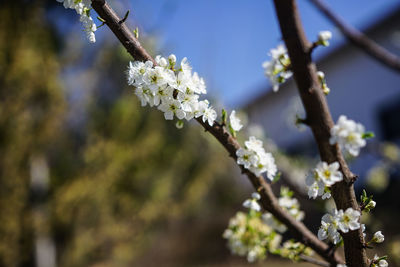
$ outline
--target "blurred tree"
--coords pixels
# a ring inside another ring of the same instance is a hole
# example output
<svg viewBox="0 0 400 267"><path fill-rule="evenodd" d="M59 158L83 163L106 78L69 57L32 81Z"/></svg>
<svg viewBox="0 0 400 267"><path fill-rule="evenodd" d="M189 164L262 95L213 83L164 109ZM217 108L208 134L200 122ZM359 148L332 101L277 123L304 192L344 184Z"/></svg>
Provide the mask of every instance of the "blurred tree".
<svg viewBox="0 0 400 267"><path fill-rule="evenodd" d="M30 203L30 170L31 160L38 155L46 154L56 140L64 108L64 99L59 87L58 76L59 67L55 55L55 46L54 41L49 32L49 28L43 19L43 11L37 3L16 0L1 2L0 7L0 79L0 242L0 266L28 266L32 264L33 258L33 224Z"/></svg>

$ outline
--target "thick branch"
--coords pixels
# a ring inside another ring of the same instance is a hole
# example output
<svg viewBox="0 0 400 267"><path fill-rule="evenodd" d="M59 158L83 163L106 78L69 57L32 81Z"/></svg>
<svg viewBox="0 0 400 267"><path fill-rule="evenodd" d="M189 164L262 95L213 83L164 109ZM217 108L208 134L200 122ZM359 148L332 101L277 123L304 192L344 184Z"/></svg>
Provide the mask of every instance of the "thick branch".
<svg viewBox="0 0 400 267"><path fill-rule="evenodd" d="M297 7L295 0L274 0L275 7L283 37L290 57L295 80L306 112L308 121L319 149L321 160L330 163L337 161L340 165L341 171L344 176L344 181L336 184L332 187L332 194L338 209L346 209L350 207L359 211L359 207L356 199L352 182L355 176L350 171L344 159L338 145L329 145L330 130L333 126L332 118L325 97L319 84L316 72L316 67L312 61L309 51L312 45L306 38L301 23ZM354 231L350 231L342 235L344 241L346 262L348 266L355 267L366 267L368 266L365 248L363 246L364 240L361 229Z"/></svg>
<svg viewBox="0 0 400 267"><path fill-rule="evenodd" d="M355 28L348 24L344 21L336 14L330 10L328 6L321 0L310 0L331 22L336 25L348 40L355 45L382 64L396 71L400 72L400 58L375 42L359 31Z"/></svg>
<svg viewBox="0 0 400 267"><path fill-rule="evenodd" d="M321 241L302 223L297 221L289 214L280 207L276 198L274 195L270 186L262 176L256 176L251 172L240 165L242 173L246 174L256 190L261 194L261 203L264 209L270 212L280 221L286 225L294 238L310 247L333 266L342 261L338 254L331 252L328 245ZM137 60L150 60L155 63L153 58L146 52L135 37L131 33L124 23L120 24L120 19L111 8L104 0L92 0L92 7L106 22L106 23L132 56ZM240 147L236 139L221 125L215 122L213 126L209 126L199 118L196 120L221 143L229 153L232 158L236 160L236 152Z"/></svg>

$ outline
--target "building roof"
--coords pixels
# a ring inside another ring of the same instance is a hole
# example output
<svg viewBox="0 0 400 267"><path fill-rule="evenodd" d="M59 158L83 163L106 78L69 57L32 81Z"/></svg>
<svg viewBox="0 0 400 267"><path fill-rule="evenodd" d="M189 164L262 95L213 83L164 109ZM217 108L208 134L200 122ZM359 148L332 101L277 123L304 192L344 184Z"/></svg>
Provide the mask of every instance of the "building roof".
<svg viewBox="0 0 400 267"><path fill-rule="evenodd" d="M399 20L400 16L400 5L395 9L391 10L385 15L374 23L366 27L363 31L368 37L373 39L379 33L386 30L392 26L393 26L393 21ZM342 53L344 49L351 48L355 47L345 38L344 38L343 42L331 47L329 52L321 56L314 61L318 64L322 64L329 61L337 56L337 54ZM251 106L256 105L262 102L264 98L268 97L271 93L272 94L276 93L272 90L272 86L268 84L265 88L265 90L260 90L262 93L254 97L247 102L243 105L243 109L247 109ZM288 82L294 78L290 78L285 84L281 85L279 90L285 90L290 86L287 86Z"/></svg>

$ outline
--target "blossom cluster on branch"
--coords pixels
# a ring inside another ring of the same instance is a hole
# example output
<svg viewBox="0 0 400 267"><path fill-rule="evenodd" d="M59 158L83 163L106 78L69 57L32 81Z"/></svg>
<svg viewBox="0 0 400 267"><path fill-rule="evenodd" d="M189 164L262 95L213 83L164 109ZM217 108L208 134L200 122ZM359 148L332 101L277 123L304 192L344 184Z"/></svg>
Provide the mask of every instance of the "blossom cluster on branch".
<svg viewBox="0 0 400 267"><path fill-rule="evenodd" d="M264 69L264 73L266 77L268 77L272 85L275 92L277 92L281 83L283 83L292 76L292 72L290 70L290 59L287 53L286 47L281 43L277 48L271 49L269 53L271 60L269 61L265 61L262 65Z"/></svg>
<svg viewBox="0 0 400 267"><path fill-rule="evenodd" d="M338 162L334 162L330 164L323 162L319 162L311 175L307 176L306 180L306 184L308 187L308 194L309 198L314 198L314 199L318 196L322 196L322 199L327 199L331 197L330 191L329 187L333 185L334 183L339 182L343 180L343 175L339 170L340 166Z"/></svg>
<svg viewBox="0 0 400 267"><path fill-rule="evenodd" d="M141 101L142 106L150 105L151 106L156 106L163 112L166 120L173 120L174 116L181 120L183 119L190 120L194 118L202 117L203 122L207 122L211 127L217 117L216 111L209 105L208 100L199 100L199 96L206 93L206 87L203 79L199 77L196 72L192 73L192 69L186 58L183 58L178 67L175 55L170 55L167 59L159 55L155 59L157 66L153 66L153 61L142 62L140 61L130 62L127 73L128 84L135 87L135 93Z"/></svg>
<svg viewBox="0 0 400 267"><path fill-rule="evenodd" d="M340 148L347 152L353 156L358 156L361 148L365 146L366 142L364 138L365 130L363 125L352 120L347 119L347 116L341 115L338 120L336 125L331 128L331 133L330 144L339 144Z"/></svg>
<svg viewBox="0 0 400 267"><path fill-rule="evenodd" d="M97 29L97 28L91 16L90 15L91 5L91 1L89 0L57 0L58 2L63 3L64 7L68 9L73 9L77 12L76 13L80 15L80 20L83 24L84 30L89 41L89 42L93 43L96 42L95 34L94 33Z"/></svg>
<svg viewBox="0 0 400 267"><path fill-rule="evenodd" d="M342 233L346 233L350 230L355 230L359 229L361 224L359 223L361 213L357 210L351 209L353 208L349 208L345 210L347 211L333 209L332 213L328 213L323 216L321 222L321 226L318 232L318 237L321 241L327 239L331 241L335 244L337 244L340 242L341 238L339 231L339 229Z"/></svg>
<svg viewBox="0 0 400 267"><path fill-rule="evenodd" d="M262 63L262 67L264 68L264 73L271 83L273 91L276 92L279 90L279 86L291 77L292 77L293 73L291 69L291 62L286 48L283 44L279 44L276 48L271 49L268 54L272 58ZM315 45L329 46L329 41L332 37L332 33L328 31L321 31L318 36L318 39L315 43ZM330 93L329 92L327 87L326 92Z"/></svg>
<svg viewBox="0 0 400 267"><path fill-rule="evenodd" d="M272 154L265 152L262 141L257 139L252 135L249 140L245 141L245 147L241 148L236 151L237 159L237 163L244 166L244 168L248 169L256 175L258 176L266 172L268 178L272 181L277 173L277 169L274 158L273 158Z"/></svg>
<svg viewBox="0 0 400 267"><path fill-rule="evenodd" d="M224 231L223 236L228 242L228 246L233 254L242 256L246 256L247 260L251 262L262 260L266 258L268 253L273 254L296 261L300 260L300 255L312 255L314 252L303 244L291 240L287 240L281 244L282 238L281 234L287 230L286 226L280 222L270 213L262 213L260 204L258 202L261 196L257 193L253 193L250 199L244 201L243 206L249 209L248 213L238 212L229 222L228 228ZM293 193L287 187L281 187L281 196L279 199L279 204L292 215L295 219L301 221L304 217L304 212L300 210L300 206L298 200L292 197Z"/></svg>

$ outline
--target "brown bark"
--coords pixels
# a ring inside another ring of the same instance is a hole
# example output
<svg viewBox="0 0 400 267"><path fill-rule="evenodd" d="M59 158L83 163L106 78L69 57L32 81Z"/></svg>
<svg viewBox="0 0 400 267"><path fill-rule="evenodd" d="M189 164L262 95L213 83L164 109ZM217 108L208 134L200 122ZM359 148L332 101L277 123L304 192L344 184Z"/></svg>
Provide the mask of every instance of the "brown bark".
<svg viewBox="0 0 400 267"><path fill-rule="evenodd" d="M306 39L299 15L295 0L274 0L275 7L283 38L287 48L290 59L295 81L307 115L306 119L312 131L320 153L321 160L330 163L338 161L345 180L332 186L332 194L338 209L346 209L350 207L359 211L359 206L356 199L354 191L353 183L356 177L349 169L344 159L338 145L329 145L330 131L334 124L325 97L319 83L316 72L316 66L312 61L311 54L312 44ZM364 245L364 240L361 229L343 234L342 235L344 241L346 264L352 267L368 267L368 261Z"/></svg>
<svg viewBox="0 0 400 267"><path fill-rule="evenodd" d="M268 211L272 214L280 221L286 225L294 238L303 243L311 248L323 258L331 264L331 266L335 266L343 261L337 253L332 253L328 245L321 241L302 223L297 221L279 206L278 202L272 191L271 187L262 176L255 176L252 172L239 165L243 174L247 176L254 187L261 194L261 203L264 209ZM143 61L150 60L155 63L153 58L148 54L138 41L124 24L120 22L121 20L104 0L92 0L92 7L101 17L121 42L134 59ZM240 147L236 139L227 131L225 127L215 122L212 127L198 118L197 121L221 143L228 152L232 158L236 161L236 152Z"/></svg>

